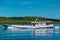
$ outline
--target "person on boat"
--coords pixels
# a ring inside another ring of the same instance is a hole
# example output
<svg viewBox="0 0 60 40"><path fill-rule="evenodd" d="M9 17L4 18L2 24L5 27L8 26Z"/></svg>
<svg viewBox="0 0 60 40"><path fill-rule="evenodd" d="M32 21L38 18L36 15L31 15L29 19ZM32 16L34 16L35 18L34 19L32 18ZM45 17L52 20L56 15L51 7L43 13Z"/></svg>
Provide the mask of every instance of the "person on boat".
<svg viewBox="0 0 60 40"><path fill-rule="evenodd" d="M35 26L35 23L33 23L33 26Z"/></svg>

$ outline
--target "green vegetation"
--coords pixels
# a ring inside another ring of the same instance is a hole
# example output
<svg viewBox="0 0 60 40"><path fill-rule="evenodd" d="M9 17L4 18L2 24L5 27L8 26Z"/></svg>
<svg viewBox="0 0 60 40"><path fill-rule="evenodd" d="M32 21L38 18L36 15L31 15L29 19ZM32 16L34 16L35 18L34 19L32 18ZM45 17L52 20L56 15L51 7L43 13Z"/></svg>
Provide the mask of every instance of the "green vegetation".
<svg viewBox="0 0 60 40"><path fill-rule="evenodd" d="M24 23L28 24L31 23L31 22L36 20L37 17L39 19L36 21L53 21L50 23L60 23L60 19L56 19L48 18L41 17L31 16L26 16L24 17L0 17L0 24L26 24Z"/></svg>

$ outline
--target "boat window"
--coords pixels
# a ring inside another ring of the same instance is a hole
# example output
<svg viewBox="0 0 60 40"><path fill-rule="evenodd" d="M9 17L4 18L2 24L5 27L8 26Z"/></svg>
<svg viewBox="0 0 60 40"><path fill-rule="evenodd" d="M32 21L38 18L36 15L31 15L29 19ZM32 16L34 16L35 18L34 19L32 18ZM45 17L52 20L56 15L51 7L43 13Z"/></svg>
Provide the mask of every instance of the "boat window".
<svg viewBox="0 0 60 40"><path fill-rule="evenodd" d="M46 25L49 25L49 23L46 23Z"/></svg>
<svg viewBox="0 0 60 40"><path fill-rule="evenodd" d="M41 24L42 26L42 23Z"/></svg>
<svg viewBox="0 0 60 40"><path fill-rule="evenodd" d="M36 23L32 23L32 24L34 27Z"/></svg>

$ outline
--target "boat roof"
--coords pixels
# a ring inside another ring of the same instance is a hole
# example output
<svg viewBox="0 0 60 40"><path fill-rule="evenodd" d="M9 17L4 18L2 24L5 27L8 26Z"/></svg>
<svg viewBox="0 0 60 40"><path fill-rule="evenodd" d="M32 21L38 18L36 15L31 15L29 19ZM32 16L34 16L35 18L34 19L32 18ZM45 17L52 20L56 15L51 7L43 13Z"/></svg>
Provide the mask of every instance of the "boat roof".
<svg viewBox="0 0 60 40"><path fill-rule="evenodd" d="M48 23L53 21L43 21L41 22L30 22L33 23Z"/></svg>

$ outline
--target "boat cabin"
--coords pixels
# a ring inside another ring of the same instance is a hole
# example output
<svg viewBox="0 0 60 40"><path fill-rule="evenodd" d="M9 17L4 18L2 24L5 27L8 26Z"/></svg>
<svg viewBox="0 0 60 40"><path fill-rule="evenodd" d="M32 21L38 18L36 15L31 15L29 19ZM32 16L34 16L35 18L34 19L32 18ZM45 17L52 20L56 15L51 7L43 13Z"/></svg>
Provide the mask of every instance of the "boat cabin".
<svg viewBox="0 0 60 40"><path fill-rule="evenodd" d="M39 26L43 25L44 26L49 25L49 22L51 21L47 21L43 22L31 22L32 24L32 26Z"/></svg>

